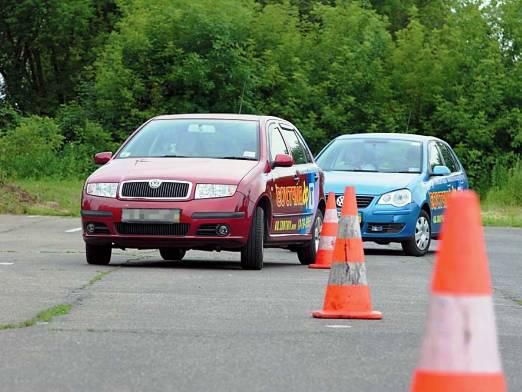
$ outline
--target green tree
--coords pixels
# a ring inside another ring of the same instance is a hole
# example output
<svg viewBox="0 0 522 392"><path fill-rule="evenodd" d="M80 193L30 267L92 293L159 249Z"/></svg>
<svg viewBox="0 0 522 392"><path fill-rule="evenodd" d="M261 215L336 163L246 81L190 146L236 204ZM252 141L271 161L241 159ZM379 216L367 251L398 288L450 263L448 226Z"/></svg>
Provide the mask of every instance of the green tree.
<svg viewBox="0 0 522 392"><path fill-rule="evenodd" d="M76 96L79 78L82 69L94 60L96 55L96 48L112 28L117 10L113 0L4 0L0 9L0 74L4 76L7 100L23 111L33 113L53 113L60 103L64 103Z"/></svg>
<svg viewBox="0 0 522 392"><path fill-rule="evenodd" d="M316 9L316 16L320 21L313 29L308 39L313 42L308 47L306 58L311 64L309 72L311 86L315 86L313 95L303 97L303 101L307 103L309 110L313 111L317 126L326 137L316 141L317 147L325 144L330 138L345 133L396 130L394 108L389 104L390 92L389 78L386 73L384 60L391 55L392 41L385 22L374 11L363 8L356 3L340 3L336 7L322 6ZM313 134L317 129L308 129L309 134Z"/></svg>
<svg viewBox="0 0 522 392"><path fill-rule="evenodd" d="M248 75L245 52L248 45L248 27L254 23L252 2L244 1L222 0L218 6L211 0L194 1L186 0L156 0L152 1L136 0L128 3L124 8L124 16L119 26L119 30L111 36L96 65L95 94L95 105L104 124L111 129L129 131L142 121L156 114L174 112L237 111L242 87Z"/></svg>

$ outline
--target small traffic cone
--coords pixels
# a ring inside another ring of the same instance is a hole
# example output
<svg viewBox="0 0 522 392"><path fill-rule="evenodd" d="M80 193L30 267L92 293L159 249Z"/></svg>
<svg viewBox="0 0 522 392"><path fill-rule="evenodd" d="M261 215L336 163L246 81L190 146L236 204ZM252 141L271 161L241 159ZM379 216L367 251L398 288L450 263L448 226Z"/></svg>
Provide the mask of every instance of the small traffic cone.
<svg viewBox="0 0 522 392"><path fill-rule="evenodd" d="M495 317L493 307L491 283L481 221L479 201L475 193L471 191L459 191L449 195L442 229L440 246L436 258L431 288L432 292L420 360L414 375L412 388L413 392L496 392L507 391L498 349Z"/></svg>
<svg viewBox="0 0 522 392"><path fill-rule="evenodd" d="M309 268L318 269L330 269L332 261L338 227L338 219L334 193L330 192L327 198L327 202L323 224L320 235L319 246L316 256L315 263L309 265Z"/></svg>
<svg viewBox="0 0 522 392"><path fill-rule="evenodd" d="M323 310L311 313L316 318L339 319L382 319L382 313L372 310L369 288L367 282L363 246L361 237L355 193L355 188L346 186L344 197L344 201L341 213L329 279L324 301Z"/></svg>

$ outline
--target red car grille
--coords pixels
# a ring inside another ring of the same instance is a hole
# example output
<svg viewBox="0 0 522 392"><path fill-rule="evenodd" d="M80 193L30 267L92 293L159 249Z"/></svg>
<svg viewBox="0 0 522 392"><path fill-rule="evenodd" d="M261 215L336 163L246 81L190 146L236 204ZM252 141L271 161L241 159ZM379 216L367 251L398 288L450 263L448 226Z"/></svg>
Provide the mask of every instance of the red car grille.
<svg viewBox="0 0 522 392"><path fill-rule="evenodd" d="M187 198L190 186L190 183L171 181L162 181L160 185L154 188L149 185L149 181L137 181L133 182L126 182L122 184L121 193L121 197L126 198L166 198L170 199L181 198Z"/></svg>
<svg viewBox="0 0 522 392"><path fill-rule="evenodd" d="M189 229L190 225L185 223L169 224L146 224L124 223L116 223L116 229L120 234L129 235L140 235L163 236L185 236Z"/></svg>

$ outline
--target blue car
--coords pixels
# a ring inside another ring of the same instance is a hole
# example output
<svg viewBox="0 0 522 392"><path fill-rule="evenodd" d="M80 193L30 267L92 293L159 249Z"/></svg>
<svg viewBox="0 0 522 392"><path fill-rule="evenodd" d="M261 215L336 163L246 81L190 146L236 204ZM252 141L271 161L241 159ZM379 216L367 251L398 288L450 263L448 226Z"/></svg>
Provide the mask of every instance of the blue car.
<svg viewBox="0 0 522 392"><path fill-rule="evenodd" d="M467 176L457 156L446 142L434 137L406 134L374 133L376 134L356 134L339 136L328 144L318 155L317 162L325 173L325 192L335 192L337 208L342 208L344 188L349 185L355 187L363 240L386 244L393 242L400 242L406 255L421 256L427 253L432 239L436 239L440 232L446 199L450 191L468 188Z"/></svg>

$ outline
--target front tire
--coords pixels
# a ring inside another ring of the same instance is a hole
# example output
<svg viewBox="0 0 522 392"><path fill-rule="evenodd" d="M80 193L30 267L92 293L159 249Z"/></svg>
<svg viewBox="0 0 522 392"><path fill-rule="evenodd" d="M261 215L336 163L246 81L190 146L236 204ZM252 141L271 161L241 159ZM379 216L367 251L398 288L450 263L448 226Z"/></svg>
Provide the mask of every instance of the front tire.
<svg viewBox="0 0 522 392"><path fill-rule="evenodd" d="M159 251L162 258L167 261L178 261L182 260L186 253L187 252L183 249L175 248L160 248Z"/></svg>
<svg viewBox="0 0 522 392"><path fill-rule="evenodd" d="M264 235L265 224L264 217L264 211L261 207L257 207L254 214L247 243L241 251L241 268L248 270L261 270L263 267L263 257Z"/></svg>
<svg viewBox="0 0 522 392"><path fill-rule="evenodd" d="M311 231L313 235L312 239L307 243L304 247L298 248L297 253L300 263L304 265L308 265L314 263L318 249L320 236L321 231L323 222L323 216L322 211L318 210Z"/></svg>
<svg viewBox="0 0 522 392"><path fill-rule="evenodd" d="M88 264L95 265L107 265L110 263L112 252L112 247L109 245L98 245L86 244L86 260Z"/></svg>
<svg viewBox="0 0 522 392"><path fill-rule="evenodd" d="M403 249L406 255L420 257L418 256L423 256L428 252L431 241L431 229L430 218L426 211L421 210L416 222L415 229L415 234L409 239L401 243Z"/></svg>

